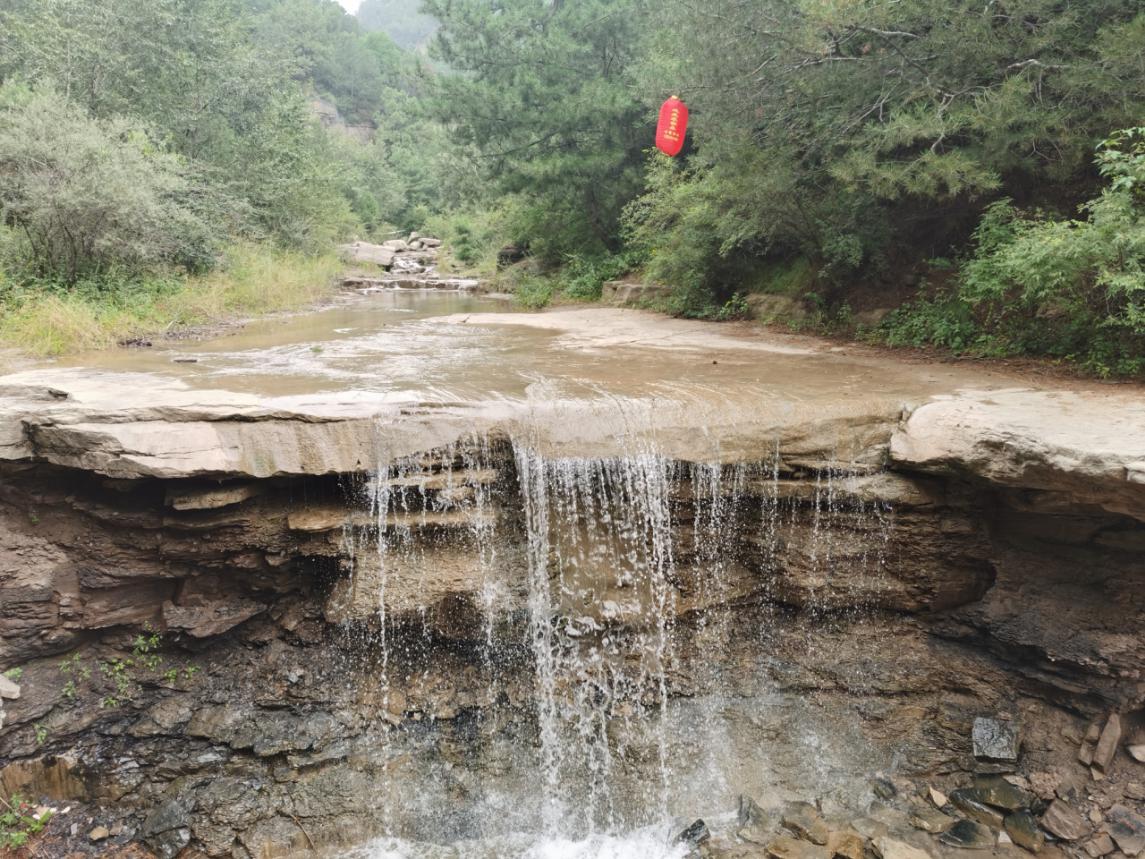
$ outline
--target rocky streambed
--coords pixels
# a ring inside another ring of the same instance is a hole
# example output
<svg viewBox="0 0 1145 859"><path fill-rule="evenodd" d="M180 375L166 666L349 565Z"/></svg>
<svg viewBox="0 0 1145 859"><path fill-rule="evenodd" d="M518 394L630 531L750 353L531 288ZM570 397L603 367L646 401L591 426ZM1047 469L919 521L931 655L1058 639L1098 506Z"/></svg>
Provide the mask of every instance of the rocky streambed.
<svg viewBox="0 0 1145 859"><path fill-rule="evenodd" d="M1145 403L1136 391L1030 388L1000 374L895 363L815 342L608 309L512 315L488 300L390 291L312 316L140 359L88 358L80 366L40 368L0 379L0 688L0 794L56 810L32 855L285 856L705 856L914 859L973 849L1119 857L1140 854L1145 763Z"/></svg>

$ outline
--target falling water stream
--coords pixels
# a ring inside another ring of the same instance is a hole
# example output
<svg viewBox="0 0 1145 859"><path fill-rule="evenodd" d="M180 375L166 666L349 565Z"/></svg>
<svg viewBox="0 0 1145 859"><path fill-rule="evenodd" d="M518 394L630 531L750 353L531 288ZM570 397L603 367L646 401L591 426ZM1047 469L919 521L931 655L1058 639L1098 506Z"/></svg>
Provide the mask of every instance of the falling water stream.
<svg viewBox="0 0 1145 859"><path fill-rule="evenodd" d="M529 859L673 859L687 852L674 838L701 797L708 817L728 811L738 785L727 751L734 746L720 695L704 695L683 704L674 701L680 683L723 689L721 653L733 631L727 606L738 601L765 602L767 582L745 582L739 559L742 532L752 529L766 565L776 561L800 502L784 496L779 457L759 463L680 462L667 459L647 439L626 440L623 456L596 458L546 455L528 434L507 440L477 434L429 455L403 458L381 469L368 486L369 527L347 530L361 568L372 551L377 574L361 585L373 587L387 711L393 650L401 647L398 613L418 617L428 639L427 607L434 594L411 589L395 570L432 569L434 544L426 529L463 522L465 551L481 582L476 601L481 618L477 649L494 697L520 667L513 654L524 653L531 672L534 739L516 747L514 765L530 773L531 795L499 797L473 813L479 838L406 840L397 826L358 855L372 859L436 859L440 857L519 857ZM816 585L830 580L835 522L848 476L828 470L814 477L810 548ZM710 657L684 669L678 650L683 635ZM802 737L817 758L825 753L820 736ZM523 581L513 581L511 557L523 555ZM878 551L863 561L878 573ZM861 513L887 525L876 508ZM766 649L767 628L755 632ZM765 691L760 706L776 706Z"/></svg>

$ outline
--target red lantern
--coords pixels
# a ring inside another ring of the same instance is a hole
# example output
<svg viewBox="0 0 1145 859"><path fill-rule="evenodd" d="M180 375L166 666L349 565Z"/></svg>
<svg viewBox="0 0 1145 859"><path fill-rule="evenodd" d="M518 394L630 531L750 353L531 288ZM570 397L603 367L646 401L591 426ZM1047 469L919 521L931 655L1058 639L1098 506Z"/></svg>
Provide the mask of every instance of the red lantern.
<svg viewBox="0 0 1145 859"><path fill-rule="evenodd" d="M674 157L682 150L687 127L689 111L686 105L676 97L672 96L664 102L660 110L655 142L657 148L667 155Z"/></svg>

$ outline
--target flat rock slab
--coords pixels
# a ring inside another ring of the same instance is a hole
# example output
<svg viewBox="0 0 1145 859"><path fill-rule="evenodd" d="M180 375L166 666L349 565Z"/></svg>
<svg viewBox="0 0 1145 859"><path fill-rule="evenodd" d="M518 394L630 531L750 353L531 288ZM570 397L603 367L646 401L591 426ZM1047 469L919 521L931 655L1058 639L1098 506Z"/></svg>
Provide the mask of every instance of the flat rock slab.
<svg viewBox="0 0 1145 859"><path fill-rule="evenodd" d="M1051 391L1024 391L987 392L944 398L917 408L891 440L891 458L898 467L931 472L966 475L1000 485L1062 493L1075 503L1091 504L1145 521L1145 396L1129 398L1102 392Z"/></svg>

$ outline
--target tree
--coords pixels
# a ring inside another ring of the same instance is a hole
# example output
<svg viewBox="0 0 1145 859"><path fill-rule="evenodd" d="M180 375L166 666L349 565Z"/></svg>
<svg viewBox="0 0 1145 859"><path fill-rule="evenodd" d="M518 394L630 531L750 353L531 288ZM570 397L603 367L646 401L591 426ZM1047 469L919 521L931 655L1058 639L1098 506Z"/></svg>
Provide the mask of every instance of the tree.
<svg viewBox="0 0 1145 859"><path fill-rule="evenodd" d="M212 237L203 220L190 204L198 190L180 159L162 149L139 125L125 119L94 119L52 89L29 90L9 84L0 88L0 213L4 223L23 239L31 274L72 284L81 278L98 275L116 267L133 269L162 264L178 264L191 269L209 261Z"/></svg>
<svg viewBox="0 0 1145 859"><path fill-rule="evenodd" d="M458 145L476 159L501 192L521 199L517 220L518 238L531 241L535 251L554 261L575 250L615 250L619 248L618 217L623 206L639 188L642 154L651 133L648 113L631 91L629 73L638 51L639 0L585 0L575 3L511 0L490 5L486 0L428 0L424 7L441 22L432 51L456 73L440 76L435 105L439 120L451 128Z"/></svg>
<svg viewBox="0 0 1145 859"><path fill-rule="evenodd" d="M1065 5L1055 0L1014 0L1004 3L939 0L857 3L846 0L766 0L762 2L668 0L651 30L657 34L641 68L644 89L671 80L695 107L694 135L699 154L687 168L660 181L635 211L635 220L703 235L706 245L700 270L720 272L720 258L807 255L829 284L947 252L967 239L984 207L1002 193L1031 204L1070 208L1095 187L1088 154L1109 129L1129 124L1145 93L1145 72L1139 47L1145 23L1134 0L1101 0Z"/></svg>

